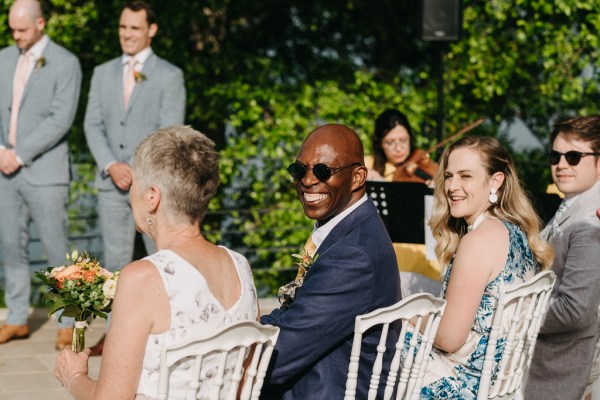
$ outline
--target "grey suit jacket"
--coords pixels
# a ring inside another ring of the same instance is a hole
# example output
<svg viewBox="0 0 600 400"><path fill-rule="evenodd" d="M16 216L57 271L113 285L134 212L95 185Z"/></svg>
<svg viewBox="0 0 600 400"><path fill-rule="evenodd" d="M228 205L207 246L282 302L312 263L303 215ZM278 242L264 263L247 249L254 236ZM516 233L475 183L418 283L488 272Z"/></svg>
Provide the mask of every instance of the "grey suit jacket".
<svg viewBox="0 0 600 400"><path fill-rule="evenodd" d="M86 138L91 151L98 165L96 184L99 189L107 190L116 189L112 179L100 172L111 162L122 162L131 163L135 149L139 142L158 128L184 123L186 96L183 74L180 69L152 53L144 63L142 73L146 79L135 84L127 112L124 108L123 97L123 68L121 56L96 67L93 74L84 123Z"/></svg>
<svg viewBox="0 0 600 400"><path fill-rule="evenodd" d="M550 241L555 251L555 257L552 267L557 276L549 308L538 337L532 362L525 398L534 400L538 399L579 400L588 381L595 345L598 339L598 324L597 309L600 302L600 222L594 212L600 205L600 181L591 188L585 192L567 209L558 222L562 235L552 237Z"/></svg>
<svg viewBox="0 0 600 400"><path fill-rule="evenodd" d="M70 176L68 147L66 137L74 119L79 99L81 79L81 69L78 59L70 52L50 40L43 52L45 65L34 68L25 87L18 117L16 154L22 159L25 164L17 173L29 182L36 185L68 184ZM0 51L0 144L8 148L13 78L19 54L18 46L10 46Z"/></svg>

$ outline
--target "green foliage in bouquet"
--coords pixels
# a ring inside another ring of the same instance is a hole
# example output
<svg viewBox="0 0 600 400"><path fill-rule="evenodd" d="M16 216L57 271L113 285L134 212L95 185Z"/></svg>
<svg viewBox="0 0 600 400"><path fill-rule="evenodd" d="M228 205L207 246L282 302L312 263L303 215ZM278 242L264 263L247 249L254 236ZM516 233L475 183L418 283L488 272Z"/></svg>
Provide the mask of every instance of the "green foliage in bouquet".
<svg viewBox="0 0 600 400"><path fill-rule="evenodd" d="M87 321L96 317L106 318L110 310L116 289L118 273L113 273L101 267L98 261L90 257L85 250L81 255L75 250L71 255L67 255L67 265L56 267L50 267L43 271L36 272L36 277L40 279L43 284L47 286L48 290L43 296L43 300L49 307L48 316L63 310L59 320L63 317L74 317L76 321Z"/></svg>

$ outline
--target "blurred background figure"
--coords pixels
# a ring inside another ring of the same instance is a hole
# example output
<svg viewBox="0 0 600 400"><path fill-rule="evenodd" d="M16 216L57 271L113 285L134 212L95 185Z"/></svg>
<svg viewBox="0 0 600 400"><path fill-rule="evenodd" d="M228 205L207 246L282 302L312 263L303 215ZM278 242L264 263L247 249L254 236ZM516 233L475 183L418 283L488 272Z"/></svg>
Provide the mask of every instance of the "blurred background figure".
<svg viewBox="0 0 600 400"><path fill-rule="evenodd" d="M415 191L415 186L410 185L399 187L387 185L378 189L374 181L421 183L430 185L437 166L424 151L415 148L414 144L415 140L411 126L406 115L397 109L387 109L376 118L372 138L373 156L365 155L365 165L368 169L368 188L373 188L378 196L378 190L384 190L387 198L383 199L389 208L386 212L393 213L396 217L409 214L415 215L421 211L405 209L406 204L413 204L414 196L419 196ZM419 228L425 230L425 245L418 243L393 243L402 279L402 292L404 296L417 292L425 291L439 296L441 271L433 251L427 252L427 248L433 248L435 242L431 237L430 230L427 221L431 205L433 201L432 196L427 193L423 192L423 204L425 208L422 220L423 227ZM399 196L409 196L408 200L404 198L400 201L404 205L404 209L392 208L392 204L397 204L393 199ZM412 225L405 225L405 229L414 229Z"/></svg>
<svg viewBox="0 0 600 400"><path fill-rule="evenodd" d="M71 53L51 40L44 32L46 23L40 4L34 0L18 0L11 7L8 20L16 45L0 50L0 208L3 217L0 226L0 237L5 276L5 298L9 311L6 323L0 327L0 343L29 337L28 312L31 289L31 278L28 254L29 234L28 227L30 219L34 222L51 266L63 265L68 251L68 228L67 207L70 173L67 134L73 122L79 99L82 72L78 59ZM73 319L65 317L59 325L55 346L59 350L71 344Z"/></svg>
<svg viewBox="0 0 600 400"><path fill-rule="evenodd" d="M132 180L131 164L134 151L140 141L158 128L184 123L186 95L182 70L154 54L150 45L158 29L154 11L144 1L134 1L124 7L119 18L119 38L123 54L95 68L92 79L84 122L85 136L98 167L98 172L95 184L98 190L98 210L104 251L103 264L105 268L114 271L121 268L132 260L134 252L135 230L128 194ZM154 243L144 235L144 243L148 254L155 252ZM93 355L102 354L102 340L93 349Z"/></svg>
<svg viewBox="0 0 600 400"><path fill-rule="evenodd" d="M158 373L161 348L185 342L193 337L208 335L234 322L244 320L258 320L258 304L250 266L243 256L224 247L211 244L201 235L200 226L210 201L216 192L219 180L219 157L213 142L204 135L187 126L172 126L155 132L141 142L135 154L130 197L136 228L153 239L158 250L155 254L129 264L123 269L120 275L98 381L94 381L87 376L89 349L77 354L68 349L59 354L55 367L55 375L76 399L156 398L158 394ZM192 361L179 364L170 376L168 399L183 399L191 377ZM207 398L206 389L200 388L199 398ZM227 381L222 391L227 393Z"/></svg>
<svg viewBox="0 0 600 400"><path fill-rule="evenodd" d="M373 156L365 156L365 164L368 169L368 180L381 181L414 182L429 183L438 166L421 150L415 149L414 138L411 126L405 114L395 109L387 109L376 118L372 140Z"/></svg>
<svg viewBox="0 0 600 400"><path fill-rule="evenodd" d="M405 114L395 109L388 109L382 113L376 118L372 138L372 156L365 156L365 164L368 169L367 180L386 181L391 181L398 165L402 164L410 155L414 147L412 130L409 122Z"/></svg>

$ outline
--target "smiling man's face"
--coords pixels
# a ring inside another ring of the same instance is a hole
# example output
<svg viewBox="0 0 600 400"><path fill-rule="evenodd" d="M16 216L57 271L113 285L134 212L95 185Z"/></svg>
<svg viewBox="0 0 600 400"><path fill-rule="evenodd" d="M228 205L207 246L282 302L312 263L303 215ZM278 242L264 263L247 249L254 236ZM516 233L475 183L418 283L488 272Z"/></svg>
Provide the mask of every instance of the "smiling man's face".
<svg viewBox="0 0 600 400"><path fill-rule="evenodd" d="M296 161L308 168L305 176L294 183L305 213L309 218L317 220L320 225L324 224L360 199L364 191L364 182L363 175L367 176L362 161L362 146L353 137L354 133L347 128L337 125L327 125L319 128L306 139L299 152ZM328 167L334 169L350 165L354 163L361 164L337 171L330 178L323 182L316 178L311 169L317 164L324 164ZM346 128L350 133L346 132Z"/></svg>
<svg viewBox="0 0 600 400"><path fill-rule="evenodd" d="M564 156L561 156L558 164L551 166L552 178L558 189L568 198L575 196L588 190L600 179L600 161L597 156L586 156L581 158L580 162L576 165L570 165L566 160ZM559 133L553 142L552 149L553 150L563 153L570 151L577 151L585 153L590 152L594 152L590 143L581 140L571 139L567 138L563 133Z"/></svg>

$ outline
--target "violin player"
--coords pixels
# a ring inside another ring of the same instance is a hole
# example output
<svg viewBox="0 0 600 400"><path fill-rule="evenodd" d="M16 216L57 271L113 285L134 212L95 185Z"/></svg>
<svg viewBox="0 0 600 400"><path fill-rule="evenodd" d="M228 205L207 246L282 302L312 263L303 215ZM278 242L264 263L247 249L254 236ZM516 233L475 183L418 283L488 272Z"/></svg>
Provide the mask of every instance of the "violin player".
<svg viewBox="0 0 600 400"><path fill-rule="evenodd" d="M373 156L365 156L365 165L369 168L367 180L378 181L417 182L428 184L431 180L437 166L423 150L415 149L413 133L408 119L404 113L395 109L387 109L376 118L372 140Z"/></svg>

